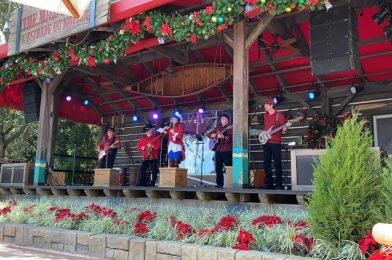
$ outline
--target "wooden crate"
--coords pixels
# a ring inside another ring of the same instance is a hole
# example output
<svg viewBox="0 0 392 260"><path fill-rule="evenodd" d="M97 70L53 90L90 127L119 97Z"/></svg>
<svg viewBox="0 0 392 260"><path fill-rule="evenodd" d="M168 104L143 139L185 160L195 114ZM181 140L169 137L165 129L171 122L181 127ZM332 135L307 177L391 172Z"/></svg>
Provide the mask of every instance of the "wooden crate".
<svg viewBox="0 0 392 260"><path fill-rule="evenodd" d="M60 186L64 186L65 182L65 177L66 173L64 172L51 172L53 173L49 173L48 176L47 184L49 185L56 186L56 185Z"/></svg>
<svg viewBox="0 0 392 260"><path fill-rule="evenodd" d="M225 166L225 173L226 173L224 177L224 188L231 188L233 187L232 178L232 166Z"/></svg>
<svg viewBox="0 0 392 260"><path fill-rule="evenodd" d="M33 184L34 172L34 163L14 163L10 164L2 164L1 166L0 177L0 184L11 185L31 185Z"/></svg>
<svg viewBox="0 0 392 260"><path fill-rule="evenodd" d="M179 187L186 186L187 184L187 169L172 167L168 167L170 168L159 168L160 175L159 176L159 187Z"/></svg>
<svg viewBox="0 0 392 260"><path fill-rule="evenodd" d="M100 168L98 169L94 169L95 173L94 178L94 184L93 186L105 187L114 186L118 186L118 170L105 168L104 169Z"/></svg>

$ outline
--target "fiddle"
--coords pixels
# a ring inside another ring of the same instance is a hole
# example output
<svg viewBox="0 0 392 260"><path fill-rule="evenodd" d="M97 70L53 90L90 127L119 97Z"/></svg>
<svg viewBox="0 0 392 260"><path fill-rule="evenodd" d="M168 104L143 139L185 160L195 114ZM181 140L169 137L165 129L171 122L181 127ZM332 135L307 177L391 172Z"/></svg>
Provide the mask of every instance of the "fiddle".
<svg viewBox="0 0 392 260"><path fill-rule="evenodd" d="M146 150L147 148L147 152L146 159L149 160L153 160L152 151L152 146L150 142L149 145L148 143Z"/></svg>

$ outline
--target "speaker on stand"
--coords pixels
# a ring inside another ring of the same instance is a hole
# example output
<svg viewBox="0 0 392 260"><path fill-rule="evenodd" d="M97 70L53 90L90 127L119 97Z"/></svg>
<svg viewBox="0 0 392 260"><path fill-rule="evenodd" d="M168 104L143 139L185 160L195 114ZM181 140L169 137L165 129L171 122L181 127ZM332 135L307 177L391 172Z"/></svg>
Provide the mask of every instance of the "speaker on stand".
<svg viewBox="0 0 392 260"><path fill-rule="evenodd" d="M39 120L40 108L41 94L41 90L38 84L34 81L29 81L31 82L26 83L24 87L23 88L23 108L24 116L26 123L28 123L35 122Z"/></svg>
<svg viewBox="0 0 392 260"><path fill-rule="evenodd" d="M358 70L360 69L360 61L358 41L358 23L355 9L349 5L343 5L334 7L327 11L312 12L310 15L310 50L312 74L316 76L325 74L345 71Z"/></svg>

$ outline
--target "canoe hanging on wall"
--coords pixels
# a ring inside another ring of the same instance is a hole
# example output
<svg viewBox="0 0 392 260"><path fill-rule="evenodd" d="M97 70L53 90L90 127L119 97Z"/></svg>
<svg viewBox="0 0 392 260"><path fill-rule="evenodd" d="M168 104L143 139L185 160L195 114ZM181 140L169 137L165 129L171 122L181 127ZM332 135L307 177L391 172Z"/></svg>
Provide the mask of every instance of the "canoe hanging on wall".
<svg viewBox="0 0 392 260"><path fill-rule="evenodd" d="M175 67L172 72L164 71L151 76L143 80L124 88L127 92L137 92L154 96L169 97L178 97L192 95L199 93L216 86L222 84L232 77L232 64L196 63L198 64L191 64Z"/></svg>

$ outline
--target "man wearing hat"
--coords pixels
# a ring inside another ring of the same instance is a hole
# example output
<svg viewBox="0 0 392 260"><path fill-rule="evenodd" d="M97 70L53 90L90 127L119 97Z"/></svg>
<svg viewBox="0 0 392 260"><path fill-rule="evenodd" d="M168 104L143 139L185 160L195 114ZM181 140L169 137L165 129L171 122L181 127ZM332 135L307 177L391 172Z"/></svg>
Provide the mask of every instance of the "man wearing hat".
<svg viewBox="0 0 392 260"><path fill-rule="evenodd" d="M218 140L219 142L216 147L215 152L215 156L214 163L215 161L216 181L216 186L223 189L224 181L223 170L223 166L232 166L232 148L233 144L232 137L233 136L232 125L230 125L230 120L228 114L223 114L220 118L220 125L219 125L207 135L210 138Z"/></svg>
<svg viewBox="0 0 392 260"><path fill-rule="evenodd" d="M101 141L97 146L99 153L100 160L99 161L99 168L113 168L114 163L117 151L117 149L121 149L121 143L119 138L115 134L115 129L111 127L109 127L106 132Z"/></svg>
<svg viewBox="0 0 392 260"><path fill-rule="evenodd" d="M143 129L145 133L141 138L138 144L138 150L142 155L142 162L140 168L137 182L137 186L145 186L146 182L145 178L148 167L150 167L152 173L151 178L150 186L154 187L157 178L158 168L158 160L159 152L161 145L160 136L154 134L153 127L151 124L147 124Z"/></svg>
<svg viewBox="0 0 392 260"><path fill-rule="evenodd" d="M268 131L286 124L282 131L280 131L274 134L263 147L264 162L265 180L264 189L272 189L274 182L272 176L272 169L271 165L272 157L274 158L275 172L275 189L283 190L282 181L282 170L281 149L282 135L286 133L288 128L291 124L286 122L284 115L276 110L275 109L275 104L273 99L267 99L264 103L264 108L266 112L264 115L264 126L263 130Z"/></svg>

